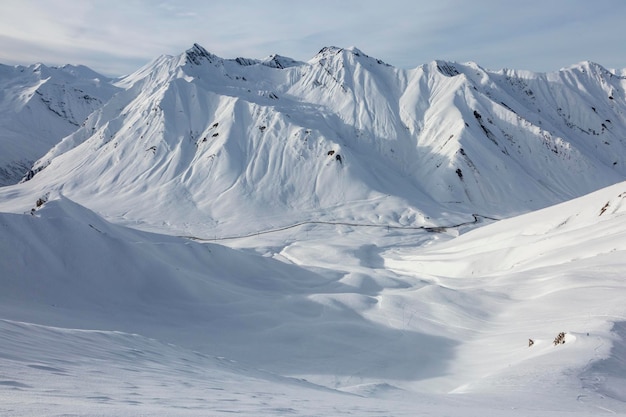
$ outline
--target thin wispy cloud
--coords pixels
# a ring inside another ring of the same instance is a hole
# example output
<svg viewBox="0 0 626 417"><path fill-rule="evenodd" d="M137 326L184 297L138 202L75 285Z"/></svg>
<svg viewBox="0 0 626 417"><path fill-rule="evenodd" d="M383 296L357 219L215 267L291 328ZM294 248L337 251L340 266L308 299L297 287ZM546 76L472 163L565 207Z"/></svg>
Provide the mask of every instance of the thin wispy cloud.
<svg viewBox="0 0 626 417"><path fill-rule="evenodd" d="M163 54L179 54L196 42L214 53L227 58L241 56L260 58L275 53L306 61L323 46L357 46L365 52L398 67L409 68L437 59L460 61L474 61L488 68L516 68L540 71L554 70L585 60L592 60L609 67L626 68L626 27L626 3L621 0L563 0L514 2L497 0L441 0L333 1L299 2L276 0L261 2L246 0L218 0L209 2L193 0L155 2L147 0L82 0L4 0L0 5L0 62L8 64L28 64L39 62L50 64L81 63L110 75L119 75L133 71L143 64Z"/></svg>

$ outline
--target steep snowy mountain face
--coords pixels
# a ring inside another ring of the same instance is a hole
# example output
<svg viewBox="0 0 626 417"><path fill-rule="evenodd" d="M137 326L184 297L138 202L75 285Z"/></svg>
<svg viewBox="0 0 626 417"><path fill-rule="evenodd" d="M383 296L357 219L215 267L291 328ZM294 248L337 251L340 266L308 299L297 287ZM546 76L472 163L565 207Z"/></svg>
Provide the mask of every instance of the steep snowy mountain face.
<svg viewBox="0 0 626 417"><path fill-rule="evenodd" d="M78 129L88 115L108 101L118 89L111 84L111 80L83 66L47 67L41 63L27 67L19 66L12 67L0 65L0 163L0 186L16 183L26 175L33 163L63 138Z"/></svg>
<svg viewBox="0 0 626 417"><path fill-rule="evenodd" d="M626 80L593 63L584 63L548 75L509 70L487 71L477 65L438 61L410 70L399 70L354 48L325 48L306 63L275 55L262 60L218 58L197 44L178 57L163 56L115 84L122 90L78 127L65 120L75 130L35 164L33 186L39 193L62 187L64 194L105 214L154 223L177 223L236 226L238 217L254 214L263 225L274 225L282 216L300 213L302 218L343 218L422 225L439 212L507 216L573 198L626 178ZM183 218L171 219L165 217L172 203L185 207ZM343 212L330 209L350 202L353 208ZM151 206L149 213L143 207L148 200Z"/></svg>

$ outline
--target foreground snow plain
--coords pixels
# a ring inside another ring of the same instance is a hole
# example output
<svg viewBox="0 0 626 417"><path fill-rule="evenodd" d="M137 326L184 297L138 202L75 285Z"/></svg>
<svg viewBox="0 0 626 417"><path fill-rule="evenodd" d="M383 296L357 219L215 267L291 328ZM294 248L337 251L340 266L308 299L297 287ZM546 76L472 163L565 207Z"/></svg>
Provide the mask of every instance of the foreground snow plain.
<svg viewBox="0 0 626 417"><path fill-rule="evenodd" d="M508 220L434 231L313 224L211 244L118 226L58 194L30 213L1 213L2 287L0 310L0 414L9 416L54 415L272 415L528 415L589 415L626 413L624 350L626 311L624 206L626 184L619 184L576 200ZM552 342L559 332L565 332L565 343L555 346Z"/></svg>

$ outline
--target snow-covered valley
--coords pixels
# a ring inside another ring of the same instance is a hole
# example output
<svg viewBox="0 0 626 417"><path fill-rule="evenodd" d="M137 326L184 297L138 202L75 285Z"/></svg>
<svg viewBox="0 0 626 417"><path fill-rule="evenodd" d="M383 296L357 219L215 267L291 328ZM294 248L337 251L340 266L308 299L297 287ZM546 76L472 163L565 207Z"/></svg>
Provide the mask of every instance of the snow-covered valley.
<svg viewBox="0 0 626 417"><path fill-rule="evenodd" d="M626 193L626 78L590 62L545 75L511 70L487 71L477 65L437 61L412 70L399 70L354 48L326 48L306 63L275 55L262 60L218 58L196 45L178 57L163 56L127 77L98 84L100 104L83 113L71 110L78 125L69 131L50 126L64 113L42 106L38 117L50 132L47 151L20 155L39 128L20 122L27 133L19 147L10 133L26 108L9 105L26 94L17 87L3 94L0 149L14 161L38 159L23 182L0 188L0 414L9 416L114 415L340 415L403 416L426 415L573 415L626 414L626 280L626 228L623 221ZM25 68L3 68L3 85L20 86ZM81 67L65 85L93 85L94 74ZM65 95L56 109L78 109L74 98Z"/></svg>

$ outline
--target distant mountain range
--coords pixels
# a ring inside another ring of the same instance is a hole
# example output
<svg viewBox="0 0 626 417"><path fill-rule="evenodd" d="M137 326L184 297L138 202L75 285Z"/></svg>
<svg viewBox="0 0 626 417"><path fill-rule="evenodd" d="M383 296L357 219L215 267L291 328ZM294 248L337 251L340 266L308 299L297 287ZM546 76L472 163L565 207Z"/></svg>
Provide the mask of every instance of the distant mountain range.
<svg viewBox="0 0 626 417"><path fill-rule="evenodd" d="M111 80L83 67L1 67L2 100L0 182L6 185L27 178L38 193L60 188L67 196L107 214L159 224L173 202L185 208L175 222L236 226L238 216L257 216L261 225L274 225L283 214L304 218L344 218L375 222L422 225L441 212L503 216L526 212L576 197L626 179L626 78L589 61L548 74L512 70L488 71L473 63L435 61L410 70L397 69L354 48L325 47L306 63L275 55L262 60L218 58L197 44L178 56L161 56L129 76ZM374 210L363 210L362 202L380 201ZM344 211L332 209L347 204L352 208Z"/></svg>
<svg viewBox="0 0 626 417"><path fill-rule="evenodd" d="M48 67L42 64L37 64L26 67L0 65L0 186L18 182L32 166L32 164L66 136L77 130L90 113L99 108L121 89L113 86L114 80L105 77L83 66Z"/></svg>

